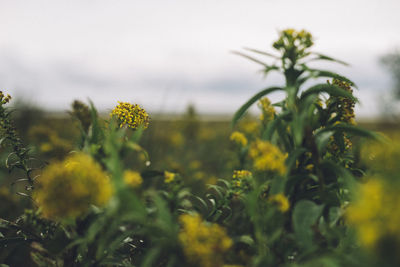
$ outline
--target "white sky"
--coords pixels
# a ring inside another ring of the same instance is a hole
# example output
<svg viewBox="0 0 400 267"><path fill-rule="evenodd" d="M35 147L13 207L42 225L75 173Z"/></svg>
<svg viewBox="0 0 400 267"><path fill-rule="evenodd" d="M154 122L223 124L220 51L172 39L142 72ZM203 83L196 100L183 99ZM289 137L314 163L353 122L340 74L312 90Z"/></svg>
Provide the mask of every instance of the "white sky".
<svg viewBox="0 0 400 267"><path fill-rule="evenodd" d="M350 63L352 67L346 68L331 64L326 67L346 75L355 81L360 89L357 93L363 104L357 108L360 116L376 116L378 112L377 100L389 92L390 79L378 62L380 56L400 46L400 0L338 0L332 1L310 0L246 0L177 0L107 1L103 0L51 1L38 0L32 1L0 0L0 88L16 96L21 96L47 108L67 110L73 99L92 99L97 106L103 109L111 109L118 100L137 102L153 112L180 112L190 103L195 103L200 112L233 112L248 98L264 87L278 84L281 80L275 76L264 79L258 72L260 66L234 55L230 51L248 47L272 51L271 43L277 38L277 31L289 27L309 30L316 38L315 50L341 59Z"/></svg>

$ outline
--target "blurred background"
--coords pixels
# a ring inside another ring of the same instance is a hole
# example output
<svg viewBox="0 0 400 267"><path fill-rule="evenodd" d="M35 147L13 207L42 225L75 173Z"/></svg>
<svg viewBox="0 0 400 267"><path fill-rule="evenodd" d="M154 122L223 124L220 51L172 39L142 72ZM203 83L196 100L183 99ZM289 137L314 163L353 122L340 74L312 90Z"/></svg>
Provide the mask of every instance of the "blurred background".
<svg viewBox="0 0 400 267"><path fill-rule="evenodd" d="M307 0L300 1L286 0L217 0L188 1L184 0L158 1L154 0L142 1L130 0L108 1L103 0L53 1L42 0L30 1L6 1L1 1L0 16L0 88L18 100L48 111L66 112L75 98L86 101L89 97L101 111L109 111L119 101L129 101L141 104L152 114L182 114L191 103L201 115L222 115L228 118L251 96L264 87L280 83L283 79L278 75L264 78L258 65L232 53L246 47L272 51L271 43L278 37L277 32L288 27L309 30L316 37L314 50L349 62L350 67L331 64L324 67L345 75L357 83L359 90L354 94L362 100L356 109L357 119L374 120L385 117L399 106L395 99L394 89L399 82L399 54L396 49L400 47L399 20L400 0L345 0L329 1Z"/></svg>

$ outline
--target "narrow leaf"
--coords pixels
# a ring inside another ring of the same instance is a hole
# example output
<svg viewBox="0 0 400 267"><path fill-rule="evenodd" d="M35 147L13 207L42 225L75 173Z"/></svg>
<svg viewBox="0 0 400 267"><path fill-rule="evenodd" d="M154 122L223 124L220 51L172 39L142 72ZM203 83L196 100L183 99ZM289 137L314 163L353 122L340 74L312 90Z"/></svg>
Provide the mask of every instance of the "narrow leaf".
<svg viewBox="0 0 400 267"><path fill-rule="evenodd" d="M310 60L311 61L322 60L326 60L336 62L346 66L349 66L349 64L341 60L336 59L326 55L319 53L311 53L313 54L317 56L317 57Z"/></svg>
<svg viewBox="0 0 400 267"><path fill-rule="evenodd" d="M269 68L269 65L255 58L245 54L237 51L233 51L232 53L233 53L240 56L244 57L250 60L267 68L268 66Z"/></svg>
<svg viewBox="0 0 400 267"><path fill-rule="evenodd" d="M275 91L282 90L282 88L280 87L270 87L261 91L252 97L243 105L240 108L234 115L233 119L232 120L232 128L244 114L252 104L253 104L262 97L270 93Z"/></svg>
<svg viewBox="0 0 400 267"><path fill-rule="evenodd" d="M343 89L338 86L326 83L322 83L324 84L318 84L314 86L311 87L303 92L301 96L301 99L303 99L310 95L314 94L327 93L331 96L343 97L351 99L356 102L359 100L355 97L349 92Z"/></svg>
<svg viewBox="0 0 400 267"><path fill-rule="evenodd" d="M352 86L356 88L357 88L356 84L352 81L346 77L335 73L330 71L313 69L309 69L309 71L312 71L314 77L326 77L340 80L348 83Z"/></svg>
<svg viewBox="0 0 400 267"><path fill-rule="evenodd" d="M276 59L280 59L279 57L270 53L255 49L244 47L245 50L253 52L259 54L275 58Z"/></svg>

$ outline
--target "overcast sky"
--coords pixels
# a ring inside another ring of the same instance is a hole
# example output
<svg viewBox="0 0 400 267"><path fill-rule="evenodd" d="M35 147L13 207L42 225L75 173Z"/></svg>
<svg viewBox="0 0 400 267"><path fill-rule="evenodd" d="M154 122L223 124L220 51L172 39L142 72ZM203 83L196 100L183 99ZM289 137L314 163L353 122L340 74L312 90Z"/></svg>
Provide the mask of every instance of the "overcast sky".
<svg viewBox="0 0 400 267"><path fill-rule="evenodd" d="M378 105L376 100L387 94L390 86L390 77L378 62L380 56L400 46L400 0L338 0L332 1L310 0L196 0L148 0L110 1L100 0L36 1L0 0L0 89L17 96L23 96L27 99L47 108L67 110L73 99L92 99L100 109L110 109L120 100L140 103L152 112L180 112L190 103L194 103L200 112L233 112L248 98L264 87L279 84L282 80L276 76L264 78L259 72L260 67L230 52L248 47L272 51L271 44L277 37L277 31L289 27L309 30L315 37L315 51L334 56L350 63L352 67L342 67L332 64L324 66L347 76L354 80L360 88L357 94L363 104L356 109L361 117L378 115Z"/></svg>

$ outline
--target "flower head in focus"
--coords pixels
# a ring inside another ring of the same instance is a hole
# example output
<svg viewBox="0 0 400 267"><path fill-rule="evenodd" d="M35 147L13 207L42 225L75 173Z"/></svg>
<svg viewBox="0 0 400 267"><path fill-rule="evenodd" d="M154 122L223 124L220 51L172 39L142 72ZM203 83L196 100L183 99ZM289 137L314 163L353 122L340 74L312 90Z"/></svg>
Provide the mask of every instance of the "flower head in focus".
<svg viewBox="0 0 400 267"><path fill-rule="evenodd" d="M147 112L137 104L133 105L127 102L117 102L119 103L112 111L110 115L112 116L116 116L120 127L126 126L133 129L137 129L139 127L147 128L149 124L149 116Z"/></svg>

